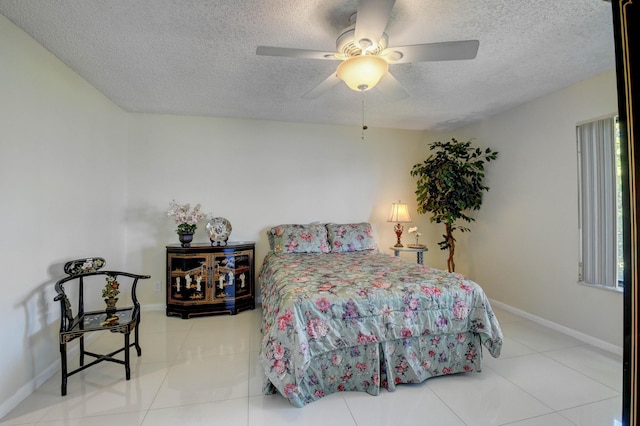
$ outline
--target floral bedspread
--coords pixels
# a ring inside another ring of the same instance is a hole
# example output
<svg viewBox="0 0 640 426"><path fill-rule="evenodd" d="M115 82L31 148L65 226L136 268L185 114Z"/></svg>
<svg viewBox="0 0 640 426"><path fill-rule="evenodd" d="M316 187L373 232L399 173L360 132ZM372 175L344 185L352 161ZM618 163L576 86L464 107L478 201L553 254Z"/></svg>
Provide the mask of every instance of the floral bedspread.
<svg viewBox="0 0 640 426"><path fill-rule="evenodd" d="M502 333L485 294L479 285L459 275L427 267L376 251L361 251L350 253L267 254L259 277L263 303L263 337L260 358L267 380L267 387L279 392L297 406L301 406L332 392L351 390L365 391L377 396L380 386L393 390L398 383L419 382L433 376L481 369L482 344L494 358L499 356L502 344Z"/></svg>

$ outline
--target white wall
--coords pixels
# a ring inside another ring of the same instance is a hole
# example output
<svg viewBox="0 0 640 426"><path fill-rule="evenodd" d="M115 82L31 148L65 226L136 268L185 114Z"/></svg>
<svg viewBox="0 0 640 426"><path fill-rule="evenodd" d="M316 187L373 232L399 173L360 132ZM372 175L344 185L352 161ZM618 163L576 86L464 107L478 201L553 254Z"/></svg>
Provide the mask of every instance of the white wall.
<svg viewBox="0 0 640 426"><path fill-rule="evenodd" d="M32 391L59 360L57 338L59 307L53 303L55 280L63 275L61 265L72 258L103 255L113 267L121 266L124 258L126 172L125 153L126 130L124 113L37 43L0 15L0 200L0 267L2 271L0 307L0 341L3 345L0 366L0 417Z"/></svg>
<svg viewBox="0 0 640 426"><path fill-rule="evenodd" d="M386 222L392 203L402 199L415 211L414 184L409 172L424 144L422 132L370 128L362 142L358 126L332 126L214 118L149 115L130 115L128 230L128 255L156 280L165 284L165 245L177 242L174 223L165 215L169 202L173 199L180 203L202 204L204 210L229 219L233 227L231 239L257 241L256 266L257 272L268 249L266 230L281 223L338 222L371 221L376 231L379 247L391 253L387 248L395 242L393 225ZM147 304L165 305L164 293L155 293L152 285L141 288L141 300ZM198 227L194 241L208 243L204 220Z"/></svg>
<svg viewBox="0 0 640 426"><path fill-rule="evenodd" d="M617 346L623 346L623 306L621 293L577 284L579 252L576 123L617 112L615 71L610 71L487 120L456 132L453 136L460 140L475 138L477 145L492 148L500 152L499 160L488 164L487 183L490 187L471 233L462 237L458 262L460 272L466 273L483 285L490 297L513 307Z"/></svg>

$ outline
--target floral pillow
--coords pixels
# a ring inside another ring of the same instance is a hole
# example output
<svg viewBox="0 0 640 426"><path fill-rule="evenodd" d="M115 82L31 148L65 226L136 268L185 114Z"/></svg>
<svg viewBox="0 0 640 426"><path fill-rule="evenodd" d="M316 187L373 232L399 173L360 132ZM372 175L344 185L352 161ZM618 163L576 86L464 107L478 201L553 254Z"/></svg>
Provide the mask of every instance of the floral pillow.
<svg viewBox="0 0 640 426"><path fill-rule="evenodd" d="M304 225L296 224L286 224L277 226L270 229L268 233L271 250L277 253L327 253L331 252L331 248L327 240L327 230L323 224L308 224Z"/></svg>
<svg viewBox="0 0 640 426"><path fill-rule="evenodd" d="M352 224L326 224L329 243L333 252L348 252L368 250L377 250L378 248L373 237L372 226L368 223L356 223Z"/></svg>

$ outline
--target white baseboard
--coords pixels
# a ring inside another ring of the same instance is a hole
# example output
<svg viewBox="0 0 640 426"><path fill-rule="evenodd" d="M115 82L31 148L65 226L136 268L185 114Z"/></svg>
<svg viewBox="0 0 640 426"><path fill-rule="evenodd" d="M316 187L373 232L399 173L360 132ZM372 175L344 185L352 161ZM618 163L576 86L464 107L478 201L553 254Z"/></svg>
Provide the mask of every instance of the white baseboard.
<svg viewBox="0 0 640 426"><path fill-rule="evenodd" d="M155 304L153 305L141 305L141 310L142 312L147 311L163 311L166 309L166 305L162 304Z"/></svg>
<svg viewBox="0 0 640 426"><path fill-rule="evenodd" d="M39 374L23 386L7 400L0 404L0 420L16 407L24 400L28 397L39 387L56 374L60 374L61 368L60 363L60 359L58 358L47 367ZM68 350L67 355L68 359L73 359L79 356L79 346L75 345ZM94 335L87 335L85 338L85 343L88 344L98 336Z"/></svg>
<svg viewBox="0 0 640 426"><path fill-rule="evenodd" d="M23 386L9 398L0 404L0 420L15 408L24 400L32 394L35 390L49 379L55 374L60 371L59 359L50 365L42 372Z"/></svg>
<svg viewBox="0 0 640 426"><path fill-rule="evenodd" d="M623 355L623 348L570 328L561 325L519 309L493 299L490 300L491 305L537 323L551 329L557 331L575 338L591 345L621 356Z"/></svg>

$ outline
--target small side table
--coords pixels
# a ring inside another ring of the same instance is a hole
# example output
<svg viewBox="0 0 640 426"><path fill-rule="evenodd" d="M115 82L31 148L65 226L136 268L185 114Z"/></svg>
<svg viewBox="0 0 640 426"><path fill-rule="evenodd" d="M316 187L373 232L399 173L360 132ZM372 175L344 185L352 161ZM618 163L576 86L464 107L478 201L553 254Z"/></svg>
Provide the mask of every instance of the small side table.
<svg viewBox="0 0 640 426"><path fill-rule="evenodd" d="M396 247L391 246L390 249L394 251L397 258L400 254L400 252L415 252L417 255L417 263L423 266L423 253L429 249L425 246L416 246Z"/></svg>

